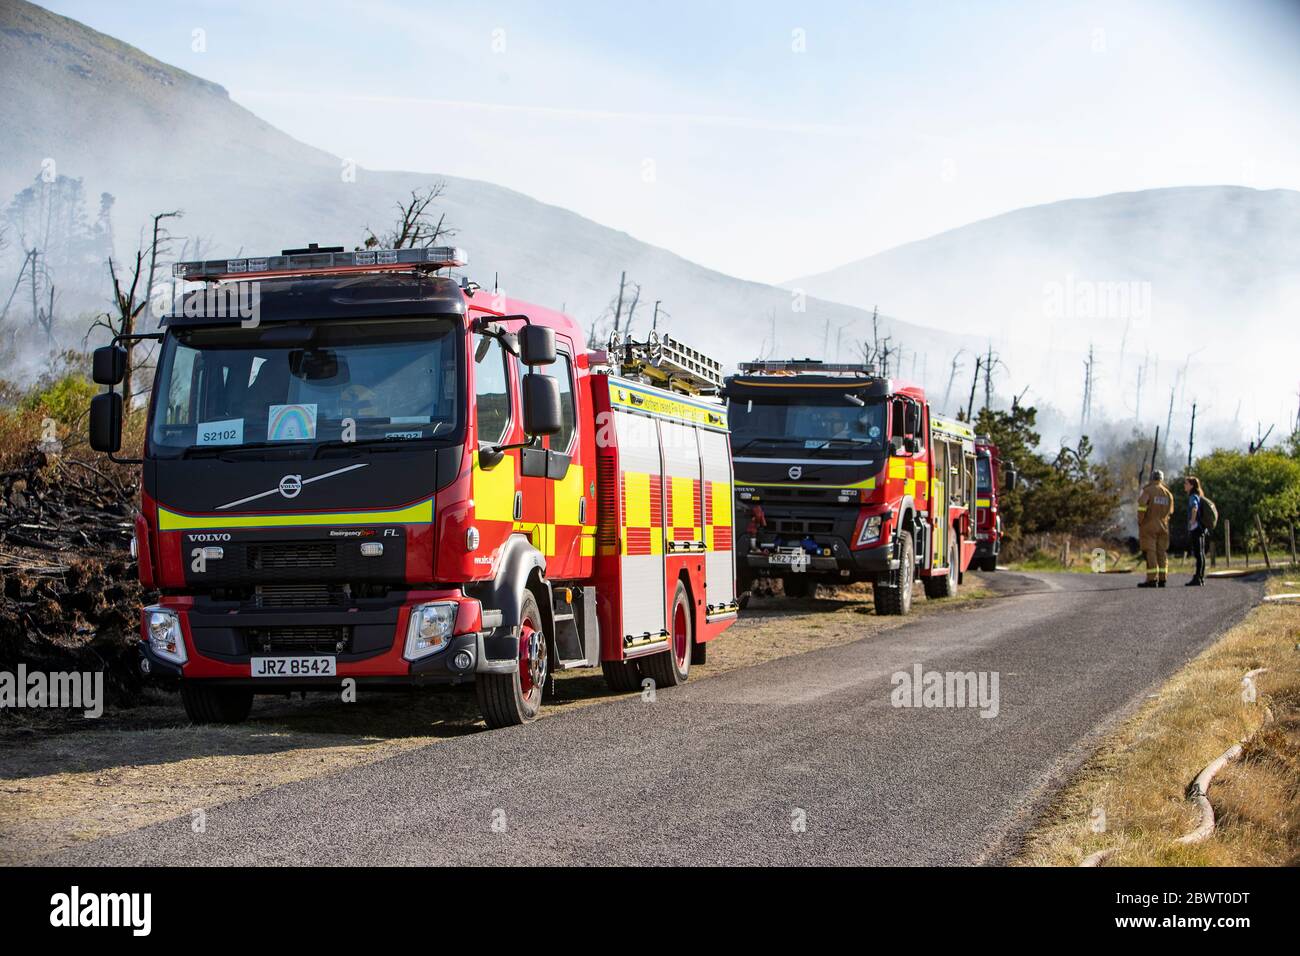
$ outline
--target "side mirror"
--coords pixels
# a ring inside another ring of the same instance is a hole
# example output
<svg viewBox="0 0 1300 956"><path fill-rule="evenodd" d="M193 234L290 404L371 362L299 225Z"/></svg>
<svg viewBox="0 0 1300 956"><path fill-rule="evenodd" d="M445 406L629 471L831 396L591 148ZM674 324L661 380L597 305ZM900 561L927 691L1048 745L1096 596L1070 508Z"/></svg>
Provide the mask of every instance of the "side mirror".
<svg viewBox="0 0 1300 956"><path fill-rule="evenodd" d="M1017 469L1013 466L1008 465L1005 470L1005 482L1008 491L1015 490L1017 486L1019 477Z"/></svg>
<svg viewBox="0 0 1300 956"><path fill-rule="evenodd" d="M561 401L558 381L550 376L531 372L523 376L523 412L525 433L531 436L550 435L558 433L562 427Z"/></svg>
<svg viewBox="0 0 1300 956"><path fill-rule="evenodd" d="M520 329L518 334L520 357L523 363L528 366L542 366L554 363L557 357L555 343L554 330L549 328L529 324Z"/></svg>
<svg viewBox="0 0 1300 956"><path fill-rule="evenodd" d="M922 450L921 439L914 437L905 439L906 445L906 450L913 455L920 454Z"/></svg>
<svg viewBox="0 0 1300 956"><path fill-rule="evenodd" d="M120 384L125 377L127 361L127 352L123 347L113 345L96 348L93 353L92 368L92 379L96 384L112 386Z"/></svg>
<svg viewBox="0 0 1300 956"><path fill-rule="evenodd" d="M895 436L890 439L889 446L891 455L902 455L905 449L906 443L906 439L900 436Z"/></svg>
<svg viewBox="0 0 1300 956"><path fill-rule="evenodd" d="M121 395L116 392L107 392L96 396L91 400L89 418L89 443L94 450L111 454L119 452L121 444L123 401ZM98 366L98 352L95 359Z"/></svg>

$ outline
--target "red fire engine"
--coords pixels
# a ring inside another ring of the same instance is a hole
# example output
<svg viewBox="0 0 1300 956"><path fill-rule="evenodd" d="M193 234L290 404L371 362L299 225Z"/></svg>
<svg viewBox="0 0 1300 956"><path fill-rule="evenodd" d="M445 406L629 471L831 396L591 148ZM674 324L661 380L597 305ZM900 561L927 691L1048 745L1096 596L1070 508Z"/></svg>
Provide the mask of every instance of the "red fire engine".
<svg viewBox="0 0 1300 956"><path fill-rule="evenodd" d="M998 447L986 437L981 436L976 438L976 546L974 564L978 569L987 572L996 572L1003 536L1003 525L999 505L1004 486L1008 489L1014 488L1018 477L1014 465L1002 459Z"/></svg>
<svg viewBox="0 0 1300 956"><path fill-rule="evenodd" d="M789 597L807 595L814 583L872 582L877 614L909 613L915 577L921 578L928 598L952 597L975 552L973 519L975 435L966 424L934 417L921 387L880 376L865 366L794 360L746 363L725 383L736 468L738 526L745 529L737 551L742 591L765 579L780 578Z"/></svg>
<svg viewBox="0 0 1300 956"><path fill-rule="evenodd" d="M141 507L134 526L141 581L163 596L142 614L141 667L145 674L178 682L188 714L196 721L240 721L248 715L254 693L337 688L348 678L363 686L475 683L483 716L492 727L527 722L537 715L548 675L559 669L600 666L615 690L679 684L737 614L731 524L732 476L725 409L711 393L722 383L716 364L670 340L621 344L617 355L587 351L583 329L567 315L504 297L440 272L465 265L463 251L447 248L357 251L311 247L265 258L180 263L177 278L200 283L150 337L161 342L143 449ZM111 386L91 404L91 446L114 455L120 450L125 351L120 338L94 354L94 381Z"/></svg>

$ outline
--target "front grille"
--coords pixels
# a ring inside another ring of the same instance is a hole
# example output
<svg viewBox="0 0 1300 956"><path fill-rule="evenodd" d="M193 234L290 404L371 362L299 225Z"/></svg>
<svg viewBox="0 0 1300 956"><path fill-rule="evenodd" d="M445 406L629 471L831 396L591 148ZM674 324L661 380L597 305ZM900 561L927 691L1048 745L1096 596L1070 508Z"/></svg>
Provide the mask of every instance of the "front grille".
<svg viewBox="0 0 1300 956"><path fill-rule="evenodd" d="M335 567L337 554L335 545L331 542L293 542L295 543L251 544L246 548L248 570L259 571L331 569Z"/></svg>
<svg viewBox="0 0 1300 956"><path fill-rule="evenodd" d="M260 585L255 588L253 599L254 606L261 608L285 608L324 607L333 603L330 587L325 584L309 584Z"/></svg>
<svg viewBox="0 0 1300 956"><path fill-rule="evenodd" d="M768 522L767 530L785 534L832 533L834 529L834 522L822 521L777 520Z"/></svg>
<svg viewBox="0 0 1300 956"><path fill-rule="evenodd" d="M800 504L843 504L838 500L843 491L837 487L830 488L782 489L762 489L761 502L765 503L784 502L796 502Z"/></svg>
<svg viewBox="0 0 1300 956"><path fill-rule="evenodd" d="M310 654L344 654L350 651L352 634L349 626L284 626L244 629L244 636L249 654L278 654L287 655Z"/></svg>

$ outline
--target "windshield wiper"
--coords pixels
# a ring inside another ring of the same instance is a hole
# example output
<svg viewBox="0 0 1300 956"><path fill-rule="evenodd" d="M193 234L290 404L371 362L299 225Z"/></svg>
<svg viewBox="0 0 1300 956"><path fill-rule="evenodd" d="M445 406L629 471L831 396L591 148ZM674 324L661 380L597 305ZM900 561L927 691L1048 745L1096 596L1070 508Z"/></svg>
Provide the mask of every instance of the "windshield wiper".
<svg viewBox="0 0 1300 956"><path fill-rule="evenodd" d="M862 446L875 447L869 440L850 438L829 438L820 440L820 444L811 447L815 449L828 447L832 443L838 443L847 444L853 446Z"/></svg>
<svg viewBox="0 0 1300 956"><path fill-rule="evenodd" d="M742 452L758 442L773 443L787 443L801 440L785 436L758 436L748 440L739 448L733 450L733 454L737 452Z"/></svg>

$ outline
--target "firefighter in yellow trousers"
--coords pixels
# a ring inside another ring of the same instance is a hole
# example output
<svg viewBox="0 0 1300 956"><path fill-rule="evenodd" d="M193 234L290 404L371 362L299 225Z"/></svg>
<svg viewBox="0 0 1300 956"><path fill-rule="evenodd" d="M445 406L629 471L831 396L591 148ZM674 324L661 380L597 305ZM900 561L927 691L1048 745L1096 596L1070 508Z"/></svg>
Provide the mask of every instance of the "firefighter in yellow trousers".
<svg viewBox="0 0 1300 956"><path fill-rule="evenodd" d="M1146 588L1165 587L1168 573L1169 521L1173 510L1173 495L1163 482L1163 473L1159 470L1153 470L1150 480L1141 492L1138 501L1139 542L1146 558L1146 580L1137 586Z"/></svg>

